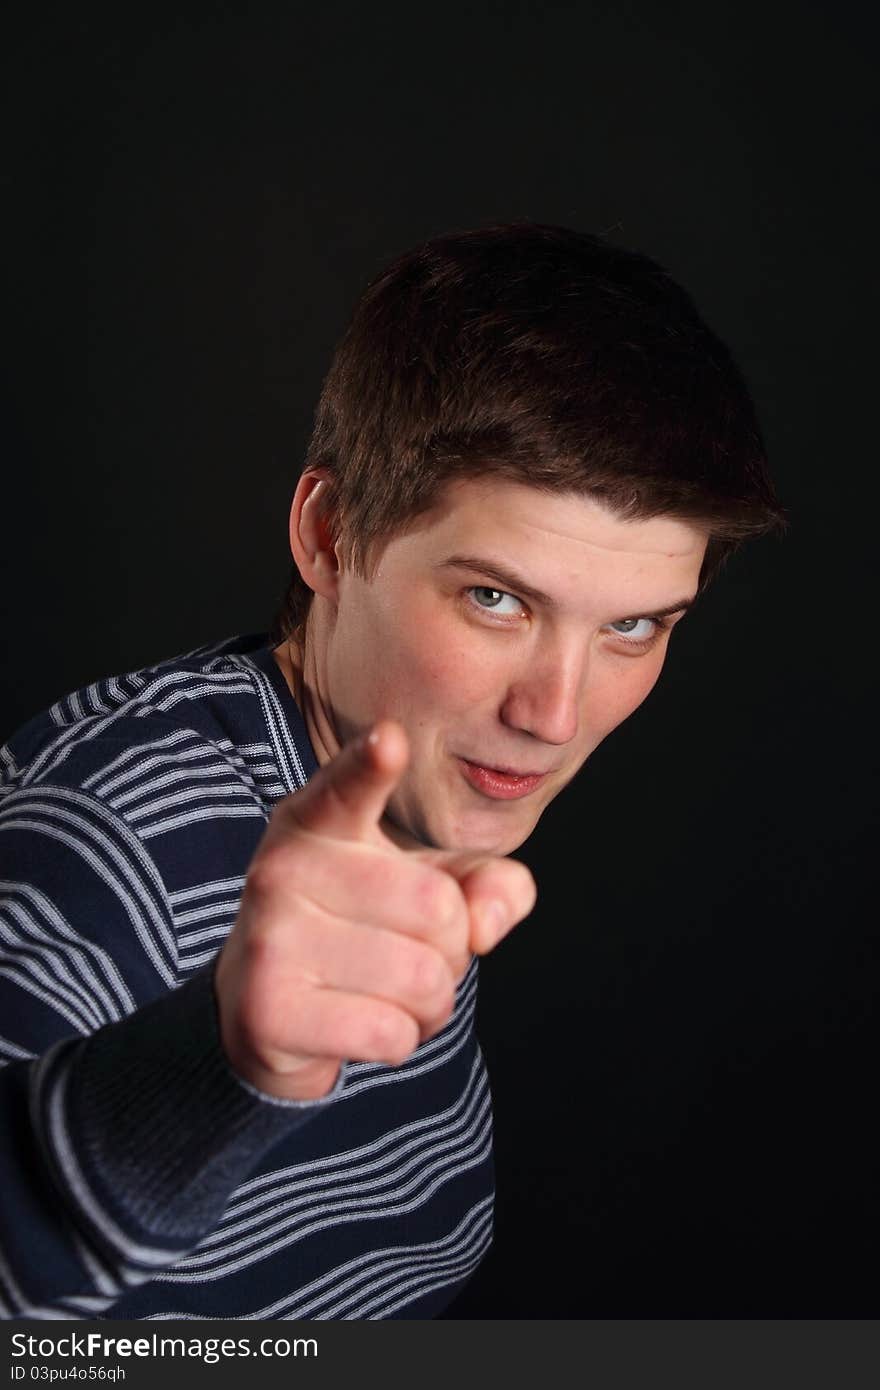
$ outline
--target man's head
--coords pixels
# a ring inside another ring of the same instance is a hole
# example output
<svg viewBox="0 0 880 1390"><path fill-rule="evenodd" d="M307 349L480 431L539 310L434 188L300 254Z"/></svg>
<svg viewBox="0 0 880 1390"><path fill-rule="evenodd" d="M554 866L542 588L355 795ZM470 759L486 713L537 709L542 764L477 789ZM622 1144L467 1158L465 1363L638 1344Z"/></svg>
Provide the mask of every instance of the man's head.
<svg viewBox="0 0 880 1390"><path fill-rule="evenodd" d="M446 483L458 478L497 476L551 491L581 491L603 502L625 520L671 515L704 526L710 536L699 587L703 590L743 539L784 527L784 514L769 479L761 436L747 388L727 349L703 322L686 292L654 261L589 234L533 224L512 224L439 237L401 256L368 286L335 353L321 393L305 468L324 470L330 481L322 500L347 556L366 573L380 543L401 532L430 507ZM274 629L278 640L302 624L312 593L296 570Z"/></svg>
<svg viewBox="0 0 880 1390"><path fill-rule="evenodd" d="M390 809L393 819L426 843L507 851L523 841L546 805L600 741L645 698L660 673L668 633L650 614L694 598L741 540L785 524L766 471L754 410L738 370L681 289L653 262L589 236L556 228L513 225L440 238L401 258L368 288L335 355L319 404L314 434L291 514L291 540L297 571L275 631L277 641L305 626L311 731L322 757L382 714L401 719L410 737L413 759ZM504 770L541 775L540 782L504 778Z"/></svg>

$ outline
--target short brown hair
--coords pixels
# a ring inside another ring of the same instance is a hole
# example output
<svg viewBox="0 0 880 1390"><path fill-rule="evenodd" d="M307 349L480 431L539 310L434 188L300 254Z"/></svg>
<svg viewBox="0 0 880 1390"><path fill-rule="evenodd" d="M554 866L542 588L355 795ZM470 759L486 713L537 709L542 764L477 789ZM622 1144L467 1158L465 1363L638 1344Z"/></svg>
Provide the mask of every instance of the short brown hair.
<svg viewBox="0 0 880 1390"><path fill-rule="evenodd" d="M337 349L321 393L304 469L325 469L336 534L350 563L365 576L379 547L433 505L444 485L455 478L494 475L549 490L582 492L598 499L624 520L669 516L704 526L710 536L700 579L702 591L744 539L788 527L769 476L761 434L747 387L727 348L704 323L688 295L657 262L596 236L554 226L514 223L437 237L398 258L368 286ZM304 621L312 594L295 569L275 622L274 641L281 641Z"/></svg>

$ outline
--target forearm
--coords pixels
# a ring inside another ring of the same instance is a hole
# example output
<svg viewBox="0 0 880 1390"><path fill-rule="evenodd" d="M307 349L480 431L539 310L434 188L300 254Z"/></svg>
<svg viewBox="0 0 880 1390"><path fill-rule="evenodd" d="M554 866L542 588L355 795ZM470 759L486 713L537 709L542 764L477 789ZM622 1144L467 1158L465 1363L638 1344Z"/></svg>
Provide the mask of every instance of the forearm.
<svg viewBox="0 0 880 1390"><path fill-rule="evenodd" d="M0 1075L4 1122L0 1148L0 1208L3 1236L3 1310L6 1316L28 1316L54 1309L92 1311L109 1307L123 1292L174 1263L212 1229L231 1194L268 1149L331 1101L339 1086L323 1101L300 1105L275 1103L252 1093L232 1074L218 1043L210 967L179 988L86 1038L66 1038L36 1061L10 1064Z"/></svg>

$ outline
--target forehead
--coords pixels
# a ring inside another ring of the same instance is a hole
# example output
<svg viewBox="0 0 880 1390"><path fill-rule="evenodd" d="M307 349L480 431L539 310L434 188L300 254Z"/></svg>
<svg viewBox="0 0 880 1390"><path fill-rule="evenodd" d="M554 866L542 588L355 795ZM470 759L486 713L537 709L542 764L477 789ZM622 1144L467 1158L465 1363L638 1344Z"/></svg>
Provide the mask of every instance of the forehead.
<svg viewBox="0 0 880 1390"><path fill-rule="evenodd" d="M707 533L695 524L667 516L625 522L593 498L579 493L551 492L503 479L461 480L447 486L437 504L402 535L390 541L378 565L381 571L414 564L442 566L457 557L494 561L517 572L529 585L549 592L562 603L580 601L585 589L612 600L637 597L643 589L645 599L660 605L694 591L707 542ZM672 586L676 593L659 592Z"/></svg>

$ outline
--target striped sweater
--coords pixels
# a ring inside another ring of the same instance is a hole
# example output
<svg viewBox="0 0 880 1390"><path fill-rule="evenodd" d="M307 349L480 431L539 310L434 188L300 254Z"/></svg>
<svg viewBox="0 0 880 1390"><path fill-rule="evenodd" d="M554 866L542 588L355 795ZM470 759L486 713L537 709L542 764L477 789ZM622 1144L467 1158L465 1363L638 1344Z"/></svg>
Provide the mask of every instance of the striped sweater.
<svg viewBox="0 0 880 1390"><path fill-rule="evenodd" d="M240 1082L228 1067L218 1041L212 986L213 959L235 920L246 871L275 801L303 786L317 767L298 709L262 635L236 638L79 690L23 726L0 751L0 1309L5 1317L356 1319L435 1316L475 1268L492 1238L491 1097L474 1029L476 959L460 985L452 1020L399 1067L348 1062L328 1098L301 1104L271 1101Z"/></svg>

